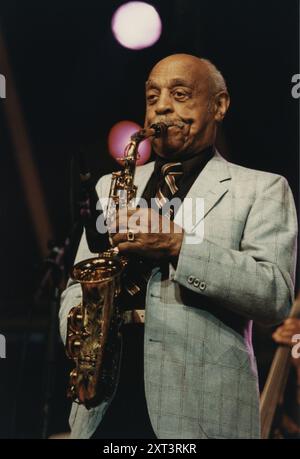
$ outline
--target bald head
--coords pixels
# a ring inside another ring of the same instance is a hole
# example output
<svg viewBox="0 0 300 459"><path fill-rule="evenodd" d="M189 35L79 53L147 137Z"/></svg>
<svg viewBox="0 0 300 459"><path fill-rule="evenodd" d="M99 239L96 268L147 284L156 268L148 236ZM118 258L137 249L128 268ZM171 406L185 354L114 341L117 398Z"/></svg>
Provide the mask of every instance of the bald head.
<svg viewBox="0 0 300 459"><path fill-rule="evenodd" d="M177 53L179 54L174 54L166 57L161 60L153 67L152 71L156 70L160 67L165 65L169 65L180 62L183 65L190 66L192 65L200 69L206 66L203 62L201 58L191 55L182 53Z"/></svg>
<svg viewBox="0 0 300 459"><path fill-rule="evenodd" d="M179 122L185 126L181 130L177 127L169 128L167 135L163 138L154 140L153 147L157 154L161 156L176 156L195 151L201 150L214 143L217 122L222 120L226 112L229 103L229 99L225 82L221 74L210 61L187 54L176 54L167 57L158 62L151 71L146 86L147 109L145 125L161 121Z"/></svg>
<svg viewBox="0 0 300 459"><path fill-rule="evenodd" d="M213 63L209 60L192 55L182 53L168 56L157 63L150 72L149 79L151 79L151 75L164 70L168 67L173 68L175 72L179 65L185 69L187 75L192 74L195 76L199 85L207 84L211 95L221 91L227 92L227 88L225 80L221 73Z"/></svg>

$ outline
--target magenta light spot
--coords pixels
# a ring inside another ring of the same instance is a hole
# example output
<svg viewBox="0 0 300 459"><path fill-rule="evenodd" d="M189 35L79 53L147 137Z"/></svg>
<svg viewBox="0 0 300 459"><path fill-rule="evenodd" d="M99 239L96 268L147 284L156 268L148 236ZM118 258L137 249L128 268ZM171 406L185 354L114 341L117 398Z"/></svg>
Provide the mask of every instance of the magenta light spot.
<svg viewBox="0 0 300 459"><path fill-rule="evenodd" d="M108 145L109 151L112 157L121 164L123 163L118 159L123 157L124 152L125 148L130 141L131 135L142 128L142 127L135 123L131 121L121 121L114 125L111 129L109 133L108 140ZM150 157L151 151L151 145L149 140L145 140L140 144L138 149L140 156L137 162L138 165L141 165L147 162Z"/></svg>
<svg viewBox="0 0 300 459"><path fill-rule="evenodd" d="M138 1L133 1L124 4L117 9L113 16L111 25L113 33L118 42L125 47L130 49L137 50L152 46L160 37L162 29L162 24L159 14L153 6L147 3Z"/></svg>

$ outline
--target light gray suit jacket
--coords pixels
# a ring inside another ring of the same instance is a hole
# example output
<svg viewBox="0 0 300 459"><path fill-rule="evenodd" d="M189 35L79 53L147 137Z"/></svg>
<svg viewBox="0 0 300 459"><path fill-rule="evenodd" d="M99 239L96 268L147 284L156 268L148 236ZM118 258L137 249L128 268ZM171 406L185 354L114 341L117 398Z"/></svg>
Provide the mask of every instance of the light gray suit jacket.
<svg viewBox="0 0 300 459"><path fill-rule="evenodd" d="M252 170L229 163L216 153L193 184L187 197L204 197L204 239L202 243L190 244L184 236L176 271L170 266L169 278L164 278L159 268L154 269L147 288L145 326L144 375L147 406L154 431L159 439L236 438L259 438L260 434L257 369L251 341L252 320L266 324L276 324L286 317L293 299L296 250L297 220L293 198L286 179L278 175ZM73 403L70 418L72 438L89 438L101 421L109 403L104 403L90 411ZM60 315L61 336L65 341L68 310L80 302L81 293L80 285L69 282L67 289L62 293ZM153 170L154 162L137 168L135 182L140 196ZM108 197L111 176L103 176L96 187L100 197ZM91 257L84 234L77 253L76 261Z"/></svg>

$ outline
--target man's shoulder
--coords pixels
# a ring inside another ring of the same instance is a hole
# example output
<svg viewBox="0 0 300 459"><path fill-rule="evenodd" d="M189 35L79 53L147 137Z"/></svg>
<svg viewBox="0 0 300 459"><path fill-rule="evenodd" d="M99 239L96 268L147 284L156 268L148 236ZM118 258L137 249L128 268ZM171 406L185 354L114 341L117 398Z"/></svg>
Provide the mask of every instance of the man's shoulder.
<svg viewBox="0 0 300 459"><path fill-rule="evenodd" d="M248 182L254 182L259 185L260 184L268 184L277 182L281 181L287 183L287 180L281 175L276 173L255 169L236 164L229 161L226 161L231 176L234 181L240 184L245 184Z"/></svg>

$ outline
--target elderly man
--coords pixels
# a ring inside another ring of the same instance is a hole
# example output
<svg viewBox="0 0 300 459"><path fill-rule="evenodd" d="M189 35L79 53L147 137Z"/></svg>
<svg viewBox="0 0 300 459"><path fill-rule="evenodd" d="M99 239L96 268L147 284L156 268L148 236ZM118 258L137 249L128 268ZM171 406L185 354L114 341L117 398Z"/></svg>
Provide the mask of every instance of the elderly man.
<svg viewBox="0 0 300 459"><path fill-rule="evenodd" d="M139 194L149 202L153 197L158 203L176 196L182 200L204 198L204 235L203 240L174 215L167 216L160 213L156 228L144 223L133 239L119 230L111 236L120 253L147 258L153 267L145 295L145 324L137 332L129 331L124 352L132 367L122 364L118 389L112 400L88 411L84 406L74 404L70 418L73 438L108 438L109 433L116 438L194 438L260 438L258 402L259 398L256 365L251 339L252 320L271 325L277 323L287 316L293 296L297 225L293 198L287 182L282 176L239 167L224 160L214 147L218 124L223 120L229 105L229 96L223 76L211 62L190 55L178 54L163 59L153 69L146 84L146 126L159 122L174 123L163 137L154 139L152 144L156 157L155 161L137 168L135 180ZM80 285L70 283L63 294L60 313L61 333L65 340L67 312L80 301ZM109 195L110 176L105 176L98 182L97 191L101 198ZM84 234L75 261L90 257ZM127 226L127 212L121 211L118 216L118 228ZM142 221L152 220L154 209L142 208ZM170 232L162 232L163 224L170 217ZM122 416L123 430L118 419Z"/></svg>

